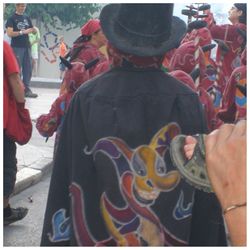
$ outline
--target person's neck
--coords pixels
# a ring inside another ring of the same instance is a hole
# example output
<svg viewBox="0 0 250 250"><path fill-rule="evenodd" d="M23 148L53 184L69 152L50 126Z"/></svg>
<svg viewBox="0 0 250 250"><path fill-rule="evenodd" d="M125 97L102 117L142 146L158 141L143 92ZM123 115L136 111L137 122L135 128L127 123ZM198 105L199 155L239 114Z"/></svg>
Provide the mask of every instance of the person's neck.
<svg viewBox="0 0 250 250"><path fill-rule="evenodd" d="M23 15L23 12L20 12L16 11L15 13L18 15Z"/></svg>
<svg viewBox="0 0 250 250"><path fill-rule="evenodd" d="M229 21L230 21L232 25L238 24L239 22L240 21L235 19L233 20L229 19Z"/></svg>

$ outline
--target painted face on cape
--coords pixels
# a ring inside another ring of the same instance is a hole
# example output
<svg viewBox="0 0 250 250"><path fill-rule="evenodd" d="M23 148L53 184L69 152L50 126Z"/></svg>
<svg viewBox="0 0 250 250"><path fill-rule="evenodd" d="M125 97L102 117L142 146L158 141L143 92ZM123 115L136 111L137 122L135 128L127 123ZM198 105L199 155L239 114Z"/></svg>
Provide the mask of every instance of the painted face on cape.
<svg viewBox="0 0 250 250"><path fill-rule="evenodd" d="M147 204L153 202L159 195L161 191L168 190L172 188L177 183L179 179L179 173L172 173L171 177L166 175L167 169L162 157L154 150L148 146L141 146L135 151L132 157L131 164L131 168L135 174L133 190L135 196L137 200L141 203Z"/></svg>

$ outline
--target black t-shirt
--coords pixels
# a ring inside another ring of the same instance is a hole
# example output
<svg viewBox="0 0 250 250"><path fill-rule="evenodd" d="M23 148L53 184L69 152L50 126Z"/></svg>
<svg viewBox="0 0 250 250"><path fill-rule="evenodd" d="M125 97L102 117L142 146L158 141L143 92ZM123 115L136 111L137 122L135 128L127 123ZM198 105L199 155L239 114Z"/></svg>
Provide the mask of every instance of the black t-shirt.
<svg viewBox="0 0 250 250"><path fill-rule="evenodd" d="M30 19L27 15L19 15L15 13L9 18L8 19L6 24L6 28L10 27L13 28L13 31L19 31L28 29L33 27L32 23ZM30 47L29 38L27 34L23 35L21 35L16 37L12 37L11 44L12 47L17 47L21 48Z"/></svg>

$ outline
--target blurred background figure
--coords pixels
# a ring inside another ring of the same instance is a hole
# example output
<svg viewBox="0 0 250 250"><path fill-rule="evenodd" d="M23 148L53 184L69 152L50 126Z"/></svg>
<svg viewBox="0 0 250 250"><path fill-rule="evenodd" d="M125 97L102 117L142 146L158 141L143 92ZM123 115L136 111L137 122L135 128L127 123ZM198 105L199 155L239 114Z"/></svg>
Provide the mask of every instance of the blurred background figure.
<svg viewBox="0 0 250 250"><path fill-rule="evenodd" d="M61 36L59 38L59 56L64 58L67 53L67 46L65 42L64 43L64 38L65 37ZM64 73L66 69L65 65L61 62L59 64L60 75L60 79L63 79L64 75Z"/></svg>
<svg viewBox="0 0 250 250"><path fill-rule="evenodd" d="M33 76L37 76L38 72L38 54L39 50L40 36L40 32L38 28L34 26L35 31L29 33L29 38L31 49L32 67L32 74Z"/></svg>
<svg viewBox="0 0 250 250"><path fill-rule="evenodd" d="M31 56L29 37L28 34L33 32L35 33L37 29L34 28L30 18L25 14L24 14L27 4L23 3L19 3L15 5L16 9L14 13L8 19L6 24L7 34L11 38L11 46L17 58L19 65L20 69L22 70L22 74L23 82L25 86L25 97L36 98L37 94L33 93L30 88L30 81L32 73Z"/></svg>
<svg viewBox="0 0 250 250"><path fill-rule="evenodd" d="M81 34L74 42L72 47L68 53L65 58L69 59L70 62L74 62L78 61L86 64L92 60L99 58L98 63L90 69L89 73L91 78L108 70L109 68L109 61L105 55L106 51L105 47L107 43L107 39L103 33L101 28L99 19L89 19L81 28ZM65 82L63 81L60 92L60 94L63 94L65 90ZM102 48L102 51L99 49Z"/></svg>

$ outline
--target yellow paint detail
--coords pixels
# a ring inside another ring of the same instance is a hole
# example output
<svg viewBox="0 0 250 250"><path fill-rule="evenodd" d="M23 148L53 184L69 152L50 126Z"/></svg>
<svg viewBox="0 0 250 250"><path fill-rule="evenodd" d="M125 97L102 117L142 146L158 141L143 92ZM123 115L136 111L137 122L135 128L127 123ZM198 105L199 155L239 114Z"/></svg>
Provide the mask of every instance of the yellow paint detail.
<svg viewBox="0 0 250 250"><path fill-rule="evenodd" d="M158 146L159 148L159 141L160 139L164 141L166 140L165 135L167 131L170 136L170 138L173 138L175 135L180 133L180 130L177 124L175 123L171 123L169 124L161 129L162 130L158 131L152 139L149 145L152 149L157 149Z"/></svg>
<svg viewBox="0 0 250 250"><path fill-rule="evenodd" d="M101 211L105 224L107 228L107 229L112 236L118 243L121 246L127 246L127 241L123 236L123 235L119 233L119 232L116 228L114 223L113 222L113 221L105 207L103 195L101 198Z"/></svg>
<svg viewBox="0 0 250 250"><path fill-rule="evenodd" d="M143 161L146 168L147 174L146 176L142 176L136 175L135 180L136 188L140 190L150 192L156 189L165 191L171 189L176 186L179 182L180 178L178 171L172 171L163 176L158 175L157 172L155 164L156 164L156 158L159 157L157 153L152 149L146 146L143 146L137 149L137 153ZM152 186L151 186L146 182L151 182Z"/></svg>

